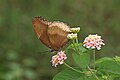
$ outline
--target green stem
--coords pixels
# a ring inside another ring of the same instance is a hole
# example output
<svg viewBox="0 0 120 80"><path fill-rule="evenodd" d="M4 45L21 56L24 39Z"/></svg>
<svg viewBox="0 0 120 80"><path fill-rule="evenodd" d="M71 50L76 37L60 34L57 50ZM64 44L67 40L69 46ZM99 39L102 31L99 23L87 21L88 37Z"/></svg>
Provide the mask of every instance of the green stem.
<svg viewBox="0 0 120 80"><path fill-rule="evenodd" d="M68 65L68 64L64 62L65 65L69 68L79 73L85 73L83 72L78 70Z"/></svg>
<svg viewBox="0 0 120 80"><path fill-rule="evenodd" d="M75 42L76 44L77 42L78 44L78 39L76 39L76 42L75 41L75 40L72 40L75 50L79 55L80 53L78 49L80 49L75 46Z"/></svg>
<svg viewBox="0 0 120 80"><path fill-rule="evenodd" d="M109 80L113 80L109 73L106 73L108 77Z"/></svg>
<svg viewBox="0 0 120 80"><path fill-rule="evenodd" d="M72 43L75 44L75 40L73 39L72 38Z"/></svg>
<svg viewBox="0 0 120 80"><path fill-rule="evenodd" d="M76 38L76 43L78 43L78 38Z"/></svg>
<svg viewBox="0 0 120 80"><path fill-rule="evenodd" d="M88 70L92 73L97 80L99 80L99 79L95 73L95 72L92 71L88 65Z"/></svg>
<svg viewBox="0 0 120 80"><path fill-rule="evenodd" d="M95 71L95 48L93 51L93 65Z"/></svg>
<svg viewBox="0 0 120 80"><path fill-rule="evenodd" d="M78 38L76 38L76 43L79 44ZM78 47L79 55L80 53L80 49Z"/></svg>

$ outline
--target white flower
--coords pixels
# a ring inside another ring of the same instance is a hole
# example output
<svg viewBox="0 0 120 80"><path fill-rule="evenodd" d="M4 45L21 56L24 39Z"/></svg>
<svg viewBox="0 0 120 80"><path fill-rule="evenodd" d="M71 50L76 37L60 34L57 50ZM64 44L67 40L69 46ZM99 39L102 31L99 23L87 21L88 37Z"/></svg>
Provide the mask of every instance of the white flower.
<svg viewBox="0 0 120 80"><path fill-rule="evenodd" d="M85 38L84 43L83 41L84 45L83 46L87 48L95 49L96 48L98 50L100 50L102 45L106 45L103 43L103 39L102 41L101 36L98 36L97 34L95 35L89 35L89 36Z"/></svg>
<svg viewBox="0 0 120 80"><path fill-rule="evenodd" d="M67 57L64 51L59 51L61 52L57 52L59 53L55 55L52 57L51 63L52 61L52 66L58 67L56 66L59 64L63 64L65 62L63 61L67 59Z"/></svg>
<svg viewBox="0 0 120 80"><path fill-rule="evenodd" d="M76 27L78 28L70 28L71 32L79 33L78 32L80 31L80 27Z"/></svg>
<svg viewBox="0 0 120 80"><path fill-rule="evenodd" d="M73 34L73 33L69 34L67 36L68 39L76 39L77 37L77 33Z"/></svg>

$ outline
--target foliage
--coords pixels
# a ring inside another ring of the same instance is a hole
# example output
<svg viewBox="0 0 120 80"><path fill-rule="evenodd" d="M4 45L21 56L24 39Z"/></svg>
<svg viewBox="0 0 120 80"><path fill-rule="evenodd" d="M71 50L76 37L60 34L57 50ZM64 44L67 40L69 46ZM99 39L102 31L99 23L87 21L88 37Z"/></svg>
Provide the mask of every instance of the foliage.
<svg viewBox="0 0 120 80"><path fill-rule="evenodd" d="M70 44L66 49L67 49L66 51L73 49L72 55L73 59L76 64L77 67L73 67L69 65L65 62L64 63L68 68L63 70L56 75L55 76L53 79L54 80L119 80L120 78L120 61L119 63L120 57L118 56L117 56L113 58L107 57L103 57L97 60L95 60L95 49L97 49L97 46L96 48L92 47L95 45L92 45L87 49L82 46L85 46L81 43L76 42L79 40L72 39L73 41L74 42ZM87 44L89 43L91 44L90 40L91 41L95 42L98 40L95 38L96 41L92 41L94 40L90 37ZM91 51L93 51L93 56L94 57L90 58L90 55L89 51L93 50ZM94 62L90 63L91 61L89 60L94 60L92 61ZM100 43L99 45L101 45ZM97 35L96 36L97 38Z"/></svg>

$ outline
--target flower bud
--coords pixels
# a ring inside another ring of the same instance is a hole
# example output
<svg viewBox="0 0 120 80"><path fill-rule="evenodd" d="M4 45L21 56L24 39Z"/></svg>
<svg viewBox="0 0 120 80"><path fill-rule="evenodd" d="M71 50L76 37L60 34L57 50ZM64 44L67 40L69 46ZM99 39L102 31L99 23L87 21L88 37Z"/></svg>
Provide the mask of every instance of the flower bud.
<svg viewBox="0 0 120 80"><path fill-rule="evenodd" d="M80 27L76 27L78 28L70 28L71 32L78 33L80 31Z"/></svg>
<svg viewBox="0 0 120 80"><path fill-rule="evenodd" d="M67 36L68 39L76 39L77 37L77 33L73 34L73 33L69 34Z"/></svg>

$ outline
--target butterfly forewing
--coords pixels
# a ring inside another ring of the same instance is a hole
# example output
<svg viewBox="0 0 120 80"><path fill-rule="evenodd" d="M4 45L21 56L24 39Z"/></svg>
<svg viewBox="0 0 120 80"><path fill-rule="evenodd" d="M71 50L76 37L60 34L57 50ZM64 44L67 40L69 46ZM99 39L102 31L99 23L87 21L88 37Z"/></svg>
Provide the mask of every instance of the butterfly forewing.
<svg viewBox="0 0 120 80"><path fill-rule="evenodd" d="M43 44L45 44L47 47L51 48L51 46L49 41L49 39L48 40L47 29L48 29L48 26L49 24L47 24L47 22L45 22L41 17L35 17L33 18L32 23L33 24L33 27L37 35L38 39L40 39ZM49 23L49 22L48 22Z"/></svg>

